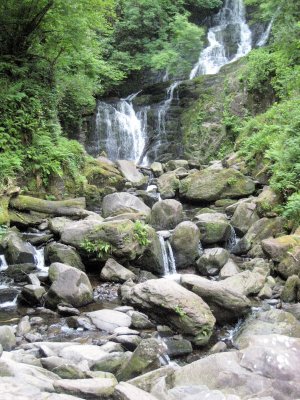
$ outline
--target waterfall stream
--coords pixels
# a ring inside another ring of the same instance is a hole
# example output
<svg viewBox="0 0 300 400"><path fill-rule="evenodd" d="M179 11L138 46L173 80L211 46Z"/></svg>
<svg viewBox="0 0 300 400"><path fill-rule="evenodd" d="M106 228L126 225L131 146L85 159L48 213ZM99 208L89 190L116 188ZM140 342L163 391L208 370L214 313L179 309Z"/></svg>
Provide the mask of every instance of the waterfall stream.
<svg viewBox="0 0 300 400"><path fill-rule="evenodd" d="M200 53L199 59L190 73L190 79L192 79L199 75L214 74L218 73L221 67L242 57L249 53L252 48L252 35L245 18L245 7L242 0L225 0L224 6L219 12L214 19L215 25L209 29L207 38L208 40L209 46Z"/></svg>
<svg viewBox="0 0 300 400"><path fill-rule="evenodd" d="M170 243L168 239L164 240L166 239L160 234L158 235L161 247L163 259L164 269L164 277L167 277L171 275L177 275L175 259L174 257L172 248Z"/></svg>

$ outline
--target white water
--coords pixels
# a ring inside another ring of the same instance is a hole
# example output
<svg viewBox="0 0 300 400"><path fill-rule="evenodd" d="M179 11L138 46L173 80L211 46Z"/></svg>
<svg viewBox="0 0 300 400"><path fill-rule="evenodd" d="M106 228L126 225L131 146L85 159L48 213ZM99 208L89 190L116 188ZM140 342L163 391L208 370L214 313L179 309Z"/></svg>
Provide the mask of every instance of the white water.
<svg viewBox="0 0 300 400"><path fill-rule="evenodd" d="M44 253L44 248L40 248L42 249L36 249L35 260L36 268L40 271L48 272L48 267L45 266Z"/></svg>
<svg viewBox="0 0 300 400"><path fill-rule="evenodd" d="M144 150L147 136L147 115L149 107L143 107L137 112L135 112L132 102L139 92L127 97L112 105L104 102L98 102L97 108L95 132L98 150L105 150L109 159L113 160L122 159L132 160L138 162Z"/></svg>
<svg viewBox="0 0 300 400"><path fill-rule="evenodd" d="M195 65L190 74L190 79L192 79L199 75L215 74L219 72L220 68L228 63L233 62L249 53L252 47L252 35L245 18L245 8L242 0L225 0L224 5L215 18L215 25L209 29L207 38L209 43L208 47L203 50L200 54L198 62ZM238 47L233 55L228 46L228 35L233 45Z"/></svg>
<svg viewBox="0 0 300 400"><path fill-rule="evenodd" d="M164 239L163 235L159 235L158 234L163 258L164 268L164 277L175 276L177 276L176 265L175 260L170 242L169 241Z"/></svg>
<svg viewBox="0 0 300 400"><path fill-rule="evenodd" d="M231 233L230 231L230 236L226 242L225 246L227 250L231 251L237 243L237 238L236 233L233 227L230 224Z"/></svg>
<svg viewBox="0 0 300 400"><path fill-rule="evenodd" d="M0 255L0 272L5 271L8 267L6 260L4 255Z"/></svg>
<svg viewBox="0 0 300 400"><path fill-rule="evenodd" d="M274 16L268 25L267 28L257 43L257 46L260 47L265 46L270 36L271 31L274 21L275 17Z"/></svg>

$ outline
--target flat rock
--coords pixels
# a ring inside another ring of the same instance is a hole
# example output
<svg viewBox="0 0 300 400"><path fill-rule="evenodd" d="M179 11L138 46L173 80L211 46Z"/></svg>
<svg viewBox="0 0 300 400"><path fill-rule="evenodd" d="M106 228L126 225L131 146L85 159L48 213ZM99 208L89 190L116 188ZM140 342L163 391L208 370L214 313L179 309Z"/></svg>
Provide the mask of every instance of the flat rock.
<svg viewBox="0 0 300 400"><path fill-rule="evenodd" d="M129 327L131 324L131 317L124 313L112 310L104 309L92 312L84 314L89 318L90 318L93 324L100 330L106 331L112 334L116 328L121 327Z"/></svg>

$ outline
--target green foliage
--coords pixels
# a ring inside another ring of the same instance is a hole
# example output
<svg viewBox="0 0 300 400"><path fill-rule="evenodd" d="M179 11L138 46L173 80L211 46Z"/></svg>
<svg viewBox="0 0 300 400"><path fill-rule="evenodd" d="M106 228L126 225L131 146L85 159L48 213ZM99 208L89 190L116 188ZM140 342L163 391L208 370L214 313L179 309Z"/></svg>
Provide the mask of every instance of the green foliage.
<svg viewBox="0 0 300 400"><path fill-rule="evenodd" d="M141 246L146 246L151 243L149 239L148 238L148 233L147 229L145 225L142 221L138 220L137 220L134 225L134 233L135 237Z"/></svg>
<svg viewBox="0 0 300 400"><path fill-rule="evenodd" d="M298 190L298 192L291 195L288 200L286 206L285 204L283 215L294 223L294 226L298 226L300 223L300 193Z"/></svg>
<svg viewBox="0 0 300 400"><path fill-rule="evenodd" d="M97 257L102 258L112 253L112 247L110 243L100 240L95 241L91 241L87 239L85 239L81 244L82 247L86 252L92 256L96 256Z"/></svg>
<svg viewBox="0 0 300 400"><path fill-rule="evenodd" d="M174 309L175 312L182 318L186 316L187 315L186 313L180 305L176 305Z"/></svg>

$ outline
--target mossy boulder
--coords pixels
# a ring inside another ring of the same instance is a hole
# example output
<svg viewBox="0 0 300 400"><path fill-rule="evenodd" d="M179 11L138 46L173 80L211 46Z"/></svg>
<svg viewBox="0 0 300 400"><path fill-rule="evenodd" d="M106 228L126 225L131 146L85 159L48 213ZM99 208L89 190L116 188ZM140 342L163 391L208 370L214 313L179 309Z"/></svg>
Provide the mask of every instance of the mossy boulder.
<svg viewBox="0 0 300 400"><path fill-rule="evenodd" d="M158 178L157 183L158 188L162 199L170 199L175 197L177 192L179 188L180 182L177 176L175 171L171 171L166 173L165 173Z"/></svg>
<svg viewBox="0 0 300 400"><path fill-rule="evenodd" d="M226 198L238 198L247 196L251 194L255 191L255 184L250 178L245 176L241 173L233 169L225 169L219 170L209 169L205 169L191 174L180 182L179 194L182 198L196 203L207 202L213 202L219 199Z"/></svg>
<svg viewBox="0 0 300 400"><path fill-rule="evenodd" d="M275 193L273 189L268 186L265 186L260 194L256 200L257 210L260 216L267 216L274 212L274 209L281 203L281 199L279 195Z"/></svg>
<svg viewBox="0 0 300 400"><path fill-rule="evenodd" d="M135 196L129 193L123 192L119 192L121 193L116 193L105 196L102 203L102 211L104 218L114 216L125 213L140 213L145 216L149 215L151 210L142 200Z"/></svg>
<svg viewBox="0 0 300 400"><path fill-rule="evenodd" d="M232 217L231 222L232 225L238 233L242 235L246 234L249 229L255 222L259 220L259 216L258 216L256 208L257 208L256 204L252 202L240 202L237 207Z"/></svg>
<svg viewBox="0 0 300 400"><path fill-rule="evenodd" d="M85 267L82 261L80 256L75 249L70 246L60 243L54 242L50 242L45 248L45 260L48 265L53 263L58 262L69 265L80 270L85 271Z"/></svg>
<svg viewBox="0 0 300 400"><path fill-rule="evenodd" d="M224 242L228 240L231 234L232 230L230 223L225 214L219 213L203 213L195 215L193 221L199 229L200 233L200 240L205 244L212 244L217 243Z"/></svg>
<svg viewBox="0 0 300 400"><path fill-rule="evenodd" d="M281 300L284 302L293 302L297 301L297 298L299 301L299 296L298 294L300 290L300 280L299 276L295 275L291 275L287 280L284 286L283 290L281 294Z"/></svg>
<svg viewBox="0 0 300 400"><path fill-rule="evenodd" d="M8 225L10 221L10 219L8 209L9 201L9 197L5 196L1 196L0 199L0 226L3 225Z"/></svg>
<svg viewBox="0 0 300 400"><path fill-rule="evenodd" d="M165 169L167 172L172 171L173 171L179 168L183 168L187 170L189 169L189 165L187 160L169 160L165 165Z"/></svg>
<svg viewBox="0 0 300 400"><path fill-rule="evenodd" d="M196 260L199 256L200 232L197 226L192 222L188 221L184 221L177 225L172 235L171 240L171 244L173 251L175 259L177 269L183 268L194 265Z"/></svg>
<svg viewBox="0 0 300 400"><path fill-rule="evenodd" d="M183 208L181 203L175 200L171 199L168 199L158 202L153 206L149 219L149 222L156 230L174 229L179 223L183 221L184 217Z"/></svg>

